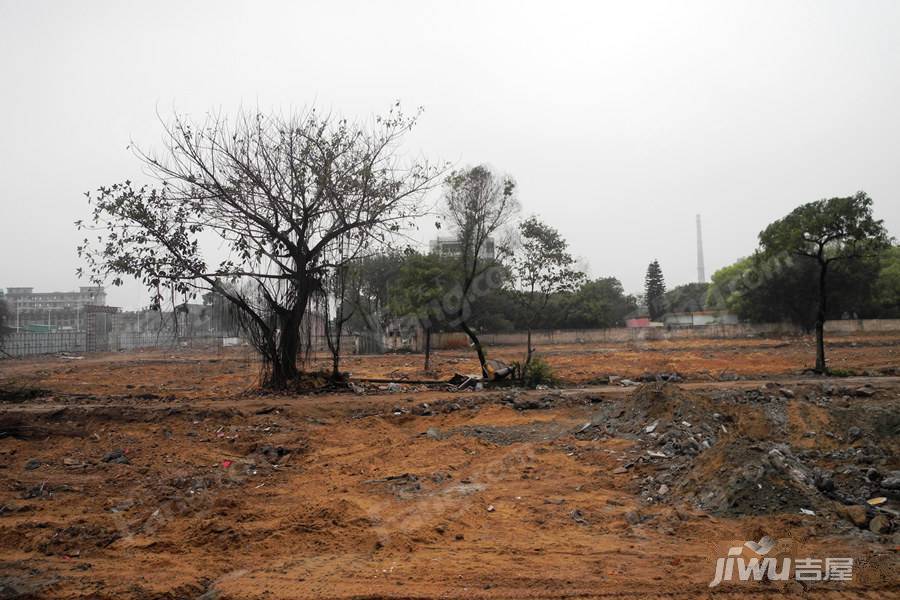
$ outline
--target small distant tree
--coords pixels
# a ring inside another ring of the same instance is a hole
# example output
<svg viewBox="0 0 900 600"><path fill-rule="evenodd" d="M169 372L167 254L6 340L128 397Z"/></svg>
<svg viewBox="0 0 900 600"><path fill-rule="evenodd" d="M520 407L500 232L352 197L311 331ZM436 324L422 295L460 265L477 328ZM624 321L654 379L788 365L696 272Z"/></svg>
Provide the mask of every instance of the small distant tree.
<svg viewBox="0 0 900 600"><path fill-rule="evenodd" d="M799 206L785 217L771 224L759 234L761 255L770 257L785 253L795 255L814 262L817 271L816 316L815 326L816 340L816 372L827 373L824 345L824 324L826 320L829 277L834 262L876 256L890 246L891 239L883 225L883 221L875 219L872 213L872 199L862 191L853 196L824 199Z"/></svg>
<svg viewBox="0 0 900 600"><path fill-rule="evenodd" d="M666 290L663 274L660 266L658 260L653 260L648 267L645 278L645 298L651 320L656 320L665 313L665 308L664 297Z"/></svg>
<svg viewBox="0 0 900 600"><path fill-rule="evenodd" d="M639 301L634 296L626 295L620 281L613 277L602 277L581 284L573 293L558 294L551 299L547 317L549 321L558 327L579 329L621 327L625 326L627 316L638 309Z"/></svg>
<svg viewBox="0 0 900 600"><path fill-rule="evenodd" d="M891 318L900 317L900 246L892 246L882 256L879 271L876 280L874 292L876 306L875 313L878 317Z"/></svg>
<svg viewBox="0 0 900 600"><path fill-rule="evenodd" d="M520 247L513 257L512 264L512 273L518 292L517 297L523 306L526 321L527 339L526 367L530 364L534 350L532 346L532 330L536 319L540 318L552 295L573 291L584 278L584 274L574 269L575 261L568 251L568 245L556 229L532 216L519 224Z"/></svg>
<svg viewBox="0 0 900 600"><path fill-rule="evenodd" d="M431 339L434 329L444 324L447 318L444 312L444 299L451 293L450 277L453 268L447 264L449 260L435 253L431 254L410 253L405 259L391 287L389 307L391 313L397 317L401 323L410 323L423 329L425 347L424 368L426 372L431 370Z"/></svg>
<svg viewBox="0 0 900 600"><path fill-rule="evenodd" d="M343 338L348 321L355 315L357 305L352 300L359 295L360 277L358 259L347 255L348 252L358 248L345 236L340 236L330 250L327 260L333 265L327 272L319 301L324 310L326 343L332 356L331 380L336 383L342 379L340 372L340 362Z"/></svg>
<svg viewBox="0 0 900 600"><path fill-rule="evenodd" d="M665 292L663 299L663 303L667 310L677 312L695 312L705 310L709 283L704 283L693 282L677 286Z"/></svg>
<svg viewBox="0 0 900 600"><path fill-rule="evenodd" d="M484 165L453 172L446 180L444 197L446 214L461 244L457 259L456 277L460 288L459 304L453 316L461 329L466 333L476 350L484 377L488 376L485 352L474 330L467 322L467 313L476 293L475 285L497 262L497 257L506 251L506 246L494 239L511 220L518 210L519 206L515 193L516 184L512 178L495 174ZM494 256L489 255L488 248L492 239L494 243Z"/></svg>

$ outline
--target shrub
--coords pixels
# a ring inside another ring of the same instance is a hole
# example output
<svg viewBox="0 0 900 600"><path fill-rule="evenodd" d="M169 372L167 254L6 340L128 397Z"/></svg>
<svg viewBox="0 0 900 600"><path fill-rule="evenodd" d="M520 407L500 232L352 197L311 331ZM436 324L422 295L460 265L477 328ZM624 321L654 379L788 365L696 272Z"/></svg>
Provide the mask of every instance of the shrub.
<svg viewBox="0 0 900 600"><path fill-rule="evenodd" d="M556 378L550 365L540 357L535 356L524 368L522 372L522 381L527 387L534 388L540 385L551 385L556 383Z"/></svg>

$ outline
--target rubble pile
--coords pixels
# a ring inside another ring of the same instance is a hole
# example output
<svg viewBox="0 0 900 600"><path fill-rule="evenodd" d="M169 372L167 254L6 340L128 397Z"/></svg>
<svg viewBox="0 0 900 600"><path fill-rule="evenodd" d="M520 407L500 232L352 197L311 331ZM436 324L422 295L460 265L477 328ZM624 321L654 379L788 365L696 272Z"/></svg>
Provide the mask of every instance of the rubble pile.
<svg viewBox="0 0 900 600"><path fill-rule="evenodd" d="M884 534L900 527L900 514L890 507L900 501L900 471L896 455L900 417L873 405L862 411L847 401L852 398L872 398L877 391L870 386L855 387L826 384L795 390L769 383L758 388L699 394L669 383L659 382L638 386L629 398L603 403L592 421L573 433L580 440L625 437L636 442L627 460L614 473L631 473L644 502L688 503L713 514L729 516L792 513L809 515L824 514L853 523L857 527ZM804 413L825 406L827 418L822 431L797 431L788 413Z"/></svg>

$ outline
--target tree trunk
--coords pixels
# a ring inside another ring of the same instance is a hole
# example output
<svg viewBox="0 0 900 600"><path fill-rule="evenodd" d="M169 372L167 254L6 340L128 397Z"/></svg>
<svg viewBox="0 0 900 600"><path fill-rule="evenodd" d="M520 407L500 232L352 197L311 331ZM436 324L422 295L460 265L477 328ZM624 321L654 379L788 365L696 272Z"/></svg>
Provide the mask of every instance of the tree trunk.
<svg viewBox="0 0 900 600"><path fill-rule="evenodd" d="M335 339L332 350L332 376L331 374L332 381L336 382L340 380L340 374L339 370L341 345L342 325L341 325L340 316L337 322L337 330L335 334Z"/></svg>
<svg viewBox="0 0 900 600"><path fill-rule="evenodd" d="M269 370L266 374L266 379L262 381L262 385L264 388L277 390L283 389L287 386L288 380L288 376L284 374L282 363L279 357L276 354L275 358L269 359Z"/></svg>
<svg viewBox="0 0 900 600"><path fill-rule="evenodd" d="M299 377L299 371L297 367L297 359L300 348L300 325L302 321L302 313L298 314L292 312L280 320L281 327L278 348L278 358L276 362L280 371L282 387L291 380Z"/></svg>
<svg viewBox="0 0 900 600"><path fill-rule="evenodd" d="M530 324L527 330L527 352L526 357L525 366L529 365L531 361L533 353L532 342L532 330Z"/></svg>
<svg viewBox="0 0 900 600"><path fill-rule="evenodd" d="M816 337L816 362L815 371L822 374L827 373L824 345L824 325L826 317L826 312L827 292L826 285L827 263L820 262L819 284L818 297L817 315L815 327Z"/></svg>
<svg viewBox="0 0 900 600"><path fill-rule="evenodd" d="M425 351L424 370L429 373L431 366L431 360L430 356L431 352L431 328L426 326L425 331Z"/></svg>
<svg viewBox="0 0 900 600"><path fill-rule="evenodd" d="M306 310L308 295L299 292L290 310L283 311L277 316L280 329L276 350L277 358L274 362L273 369L272 383L274 387L284 387L291 381L299 378L300 372L297 366L297 361L301 346L301 326Z"/></svg>
<svg viewBox="0 0 900 600"><path fill-rule="evenodd" d="M477 336L474 332L464 321L460 321L460 326L470 339L475 347L481 367L483 377L487 378L488 374L486 364L486 357L481 344Z"/></svg>

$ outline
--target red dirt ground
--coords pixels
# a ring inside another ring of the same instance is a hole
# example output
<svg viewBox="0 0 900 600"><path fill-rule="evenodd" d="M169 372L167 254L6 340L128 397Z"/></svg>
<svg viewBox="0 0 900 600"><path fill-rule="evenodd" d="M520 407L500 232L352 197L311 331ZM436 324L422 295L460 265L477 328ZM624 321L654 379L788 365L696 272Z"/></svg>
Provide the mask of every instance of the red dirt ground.
<svg viewBox="0 0 900 600"><path fill-rule="evenodd" d="M262 395L252 392L256 363L243 352L158 352L0 362L0 582L0 598L250 598L687 598L724 596L882 598L899 594L897 535L890 530L876 534L841 517L841 507L823 496L812 495L816 516L785 508L750 514L703 509L692 491L726 480L740 466L728 452L785 443L803 461L834 471L839 492L872 467L883 473L900 469L896 416L900 418L900 378L889 376L824 379L799 376L810 360L811 341L751 339L539 349L569 385L583 384L608 373L633 378L645 372L677 371L689 379L675 391L688 413L667 404L653 418L704 420L715 410L729 415L715 444L695 460L647 458L648 437L629 427L634 387L595 386L543 392L417 390L412 384L397 392ZM715 563L732 541L757 540L763 535L794 540L807 556L854 556L858 562L852 583L772 582L708 587ZM829 347L832 367L872 372L895 372L900 364L900 338L879 336L838 339ZM345 363L354 376L423 378L420 355L350 357ZM467 352L438 352L435 376L474 371L476 364ZM671 494L652 497L662 477L671 477ZM612 433L585 435L606 422L620 423ZM723 372L749 377L748 381L715 382ZM515 359L515 349L495 348L490 355ZM891 495L883 508L896 512L900 498ZM853 425L861 428L859 440L845 434ZM122 449L122 463L103 460ZM879 489L867 481L860 493Z"/></svg>

